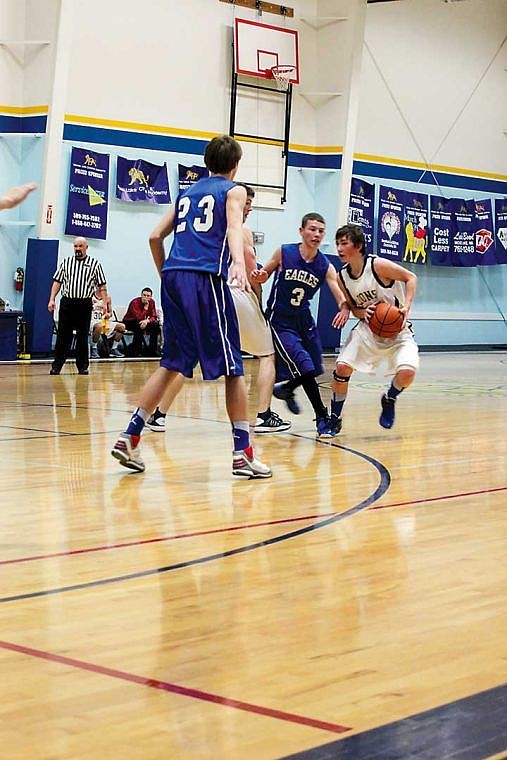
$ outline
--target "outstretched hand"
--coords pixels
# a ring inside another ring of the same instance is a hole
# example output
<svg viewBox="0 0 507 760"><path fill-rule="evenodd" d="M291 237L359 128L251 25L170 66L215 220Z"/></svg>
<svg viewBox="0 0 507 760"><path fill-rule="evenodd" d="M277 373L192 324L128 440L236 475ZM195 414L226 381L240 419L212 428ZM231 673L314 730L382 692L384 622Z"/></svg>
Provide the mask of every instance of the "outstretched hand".
<svg viewBox="0 0 507 760"><path fill-rule="evenodd" d="M228 285L232 284L239 288L242 291L251 292L251 287L247 277L245 267L243 263L235 262L230 266L228 276Z"/></svg>
<svg viewBox="0 0 507 760"><path fill-rule="evenodd" d="M340 311L336 314L332 321L332 326L337 329L341 329L346 323L350 315L350 308L346 305L341 307Z"/></svg>

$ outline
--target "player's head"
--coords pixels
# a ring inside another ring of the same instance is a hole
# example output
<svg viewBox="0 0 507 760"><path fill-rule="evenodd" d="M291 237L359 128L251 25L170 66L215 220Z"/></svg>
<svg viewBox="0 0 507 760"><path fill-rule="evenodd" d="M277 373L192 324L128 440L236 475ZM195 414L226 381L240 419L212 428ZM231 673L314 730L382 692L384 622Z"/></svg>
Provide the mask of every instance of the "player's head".
<svg viewBox="0 0 507 760"><path fill-rule="evenodd" d="M354 249L359 251L364 256L366 255L365 238L362 228L357 225L347 224L338 228L335 235L336 246L339 254L340 254L340 245L342 246L348 242Z"/></svg>
<svg viewBox="0 0 507 760"><path fill-rule="evenodd" d="M78 236L80 237L76 237L73 243L74 253L76 259L81 260L85 258L87 254L88 245L85 237Z"/></svg>
<svg viewBox="0 0 507 760"><path fill-rule="evenodd" d="M318 212L309 212L302 217L301 226L299 230L303 243L313 248L318 248L325 235L326 227L325 219Z"/></svg>
<svg viewBox="0 0 507 760"><path fill-rule="evenodd" d="M242 156L242 150L240 144L230 136L226 135L222 135L212 139L208 144L205 151L204 160L206 166L212 174L228 175L232 173L233 177Z"/></svg>
<svg viewBox="0 0 507 760"><path fill-rule="evenodd" d="M247 199L243 211L243 222L245 222L248 216L252 209L252 203L255 196L255 193L252 187L246 184L247 183L237 182L236 185L243 187L246 191L247 195Z"/></svg>

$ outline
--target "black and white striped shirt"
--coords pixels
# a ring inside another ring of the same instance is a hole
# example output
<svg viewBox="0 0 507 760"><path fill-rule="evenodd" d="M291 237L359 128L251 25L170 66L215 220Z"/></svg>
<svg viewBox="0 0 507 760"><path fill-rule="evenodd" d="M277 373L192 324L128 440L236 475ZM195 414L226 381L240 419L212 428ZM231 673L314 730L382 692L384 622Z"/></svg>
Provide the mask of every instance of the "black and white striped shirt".
<svg viewBox="0 0 507 760"><path fill-rule="evenodd" d="M91 298L95 292L96 288L106 284L106 279L101 265L99 261L87 255L83 260L78 260L75 256L71 256L63 260L58 267L52 279L61 284L61 295L70 298L84 299Z"/></svg>

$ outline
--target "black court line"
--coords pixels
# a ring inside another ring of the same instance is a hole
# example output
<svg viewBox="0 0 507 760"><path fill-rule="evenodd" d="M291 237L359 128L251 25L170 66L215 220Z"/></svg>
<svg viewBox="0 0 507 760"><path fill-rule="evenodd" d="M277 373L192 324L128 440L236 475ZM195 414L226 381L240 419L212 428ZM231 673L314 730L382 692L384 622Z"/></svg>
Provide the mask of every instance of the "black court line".
<svg viewBox="0 0 507 760"><path fill-rule="evenodd" d="M507 750L507 684L460 699L386 725L285 757L284 760L450 760L480 760Z"/></svg>
<svg viewBox="0 0 507 760"><path fill-rule="evenodd" d="M219 559L223 559L279 543L325 527L349 517L366 508L376 501L388 490L391 480L389 472L383 464L362 452L329 442L316 440L320 444L343 450L361 458L373 465L380 477L380 481L375 491L358 504L341 513L288 533L234 549L161 567L88 582L10 596L0 597L0 603L12 602L98 587L126 581L138 579L207 563ZM313 441L316 439L299 434L293 434L297 437Z"/></svg>

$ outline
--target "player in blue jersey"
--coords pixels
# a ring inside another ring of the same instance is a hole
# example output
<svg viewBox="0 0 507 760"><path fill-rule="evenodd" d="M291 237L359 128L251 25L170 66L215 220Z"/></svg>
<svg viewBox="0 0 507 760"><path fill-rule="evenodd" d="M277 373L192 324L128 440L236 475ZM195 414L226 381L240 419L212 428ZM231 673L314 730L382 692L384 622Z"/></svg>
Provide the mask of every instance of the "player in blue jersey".
<svg viewBox="0 0 507 760"><path fill-rule="evenodd" d="M273 332L277 366L277 382L274 387L273 396L285 400L290 411L297 415L301 410L294 394L297 387L302 386L315 412L317 433L321 437L335 437L329 414L322 400L316 378L323 373L322 358L322 345L310 309L310 302L325 280L340 310L331 321L334 327L341 328L348 319L349 309L346 300L338 286L336 270L319 248L325 234L325 219L319 214L314 212L304 215L300 229L301 243L286 244L278 248L271 259L263 268L252 275L253 280L264 283L272 273L276 272L266 310Z"/></svg>
<svg viewBox="0 0 507 760"><path fill-rule="evenodd" d="M247 393L243 372L237 317L227 281L234 279L241 289L250 290L244 263L242 227L246 190L233 182L242 153L240 145L228 135L213 138L206 148L204 160L212 176L200 180L179 195L175 204L163 218L150 237L151 253L161 277L161 300L163 312L164 348L160 365L141 391L139 407L134 413L127 428L116 441L111 453L123 466L142 472L146 468L139 452L140 437L146 422L168 388L174 383L181 383L180 374L191 379L195 365L199 362L204 380L213 380L225 375L226 408L232 425L234 447L232 469L233 475L251 478L271 477L271 469L255 458L249 437ZM174 230L174 237L169 256L165 259L164 240Z"/></svg>

